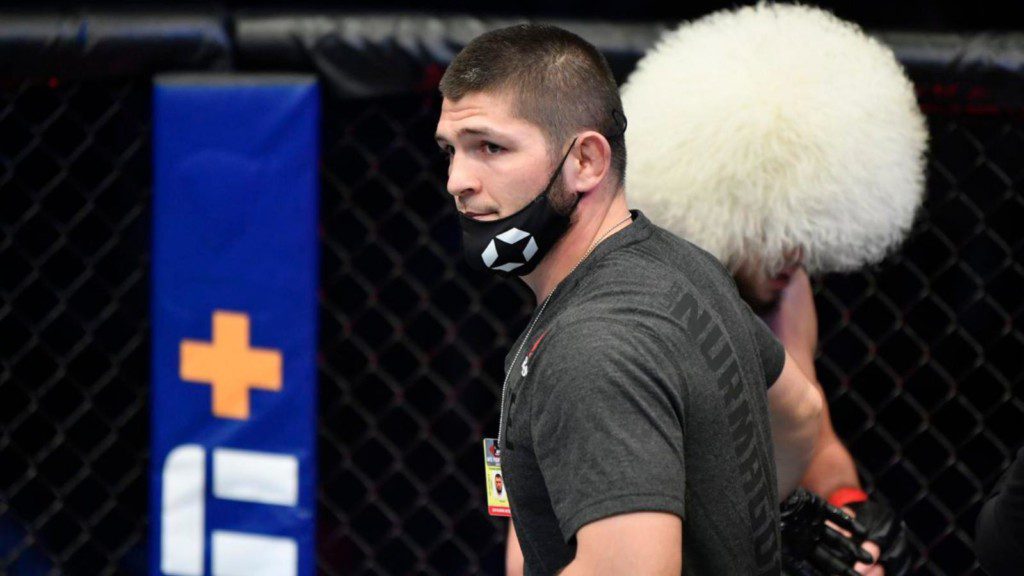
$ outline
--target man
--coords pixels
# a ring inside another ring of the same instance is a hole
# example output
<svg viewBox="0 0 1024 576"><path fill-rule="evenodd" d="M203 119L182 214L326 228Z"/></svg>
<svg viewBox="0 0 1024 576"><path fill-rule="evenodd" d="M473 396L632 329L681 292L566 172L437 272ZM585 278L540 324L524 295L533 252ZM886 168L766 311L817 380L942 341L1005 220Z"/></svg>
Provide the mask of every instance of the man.
<svg viewBox="0 0 1024 576"><path fill-rule="evenodd" d="M496 495L500 498L504 496L503 481L500 473L494 475L494 480Z"/></svg>
<svg viewBox="0 0 1024 576"><path fill-rule="evenodd" d="M629 144L632 168L626 181L632 200L661 225L716 255L733 273L744 299L761 315L802 371L815 381L814 355L817 344L817 316L808 274L851 270L879 261L906 236L922 198L927 131L911 85L890 50L863 34L858 28L814 7L763 4L714 14L667 34L641 61L623 89L624 109L630 120ZM799 482L802 486L848 508L868 529L875 557L882 545L881 565L858 565L862 574L896 576L909 570L910 558L902 527L889 507L863 492L852 457L835 434L826 408L812 463Z"/></svg>
<svg viewBox="0 0 1024 576"><path fill-rule="evenodd" d="M780 573L778 493L788 494L797 484L777 486L776 467L787 477L801 477L818 431L821 397L741 298L726 270L712 256L652 225L643 214L627 210L623 180L625 173L624 121L617 87L603 57L589 44L569 32L544 25L521 25L490 32L473 40L454 60L439 85L444 98L435 137L450 160L447 186L460 213L465 256L472 267L521 277L540 304L507 358L498 443L512 516L528 574L663 574L764 575ZM770 429L767 405L769 396L780 405Z"/></svg>

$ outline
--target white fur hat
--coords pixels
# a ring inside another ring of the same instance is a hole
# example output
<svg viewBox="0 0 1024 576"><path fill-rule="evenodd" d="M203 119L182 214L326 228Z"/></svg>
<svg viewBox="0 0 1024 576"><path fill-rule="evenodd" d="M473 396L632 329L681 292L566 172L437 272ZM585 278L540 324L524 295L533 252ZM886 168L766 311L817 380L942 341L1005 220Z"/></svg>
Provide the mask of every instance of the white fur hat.
<svg viewBox="0 0 1024 576"><path fill-rule="evenodd" d="M923 195L927 129L911 84L889 48L864 34L860 28L819 9L806 6L761 4L709 15L666 34L642 60L623 88L624 111L628 119L626 194L631 203L645 211L654 222L708 250L733 270L749 257L757 257L769 272L779 269L787 250L802 246L805 266L811 273L852 270L882 259L900 243L910 228Z"/></svg>

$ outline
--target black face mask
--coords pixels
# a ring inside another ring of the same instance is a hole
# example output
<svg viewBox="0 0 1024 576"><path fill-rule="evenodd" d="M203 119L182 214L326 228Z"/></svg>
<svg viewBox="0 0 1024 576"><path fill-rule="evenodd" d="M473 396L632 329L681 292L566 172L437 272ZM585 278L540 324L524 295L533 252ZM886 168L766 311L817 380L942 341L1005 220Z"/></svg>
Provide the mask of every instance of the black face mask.
<svg viewBox="0 0 1024 576"><path fill-rule="evenodd" d="M560 174L565 161L575 143L574 139L543 191L523 209L507 217L490 221L478 221L460 214L460 223L462 230L463 253L470 267L476 270L490 271L503 275L522 276L531 273L554 245L567 232L570 222L570 216L581 198L579 194L567 214L559 214L549 202L550 189Z"/></svg>

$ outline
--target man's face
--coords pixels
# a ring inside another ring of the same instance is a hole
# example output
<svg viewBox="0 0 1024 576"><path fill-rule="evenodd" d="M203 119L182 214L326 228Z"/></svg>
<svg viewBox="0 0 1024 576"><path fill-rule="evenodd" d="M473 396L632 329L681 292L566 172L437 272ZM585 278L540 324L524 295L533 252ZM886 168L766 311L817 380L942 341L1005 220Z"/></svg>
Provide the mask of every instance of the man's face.
<svg viewBox="0 0 1024 576"><path fill-rule="evenodd" d="M466 216L483 221L496 220L516 213L537 197L546 185L556 167L542 131L535 124L512 116L510 97L489 93L471 93L456 101L444 99L436 133L437 144L449 155L447 190L454 196L458 211ZM552 204L557 208L572 202L559 177L551 192Z"/></svg>
<svg viewBox="0 0 1024 576"><path fill-rule="evenodd" d="M786 254L786 261L782 269L771 275L765 270L759 259L751 259L741 264L734 274L734 278L741 296L757 314L763 315L772 312L777 306L782 293L788 286L794 274L802 264L802 250L794 249Z"/></svg>
<svg viewBox="0 0 1024 576"><path fill-rule="evenodd" d="M501 477L502 476L496 476L495 479L495 486L498 493L501 493L503 489L503 481Z"/></svg>

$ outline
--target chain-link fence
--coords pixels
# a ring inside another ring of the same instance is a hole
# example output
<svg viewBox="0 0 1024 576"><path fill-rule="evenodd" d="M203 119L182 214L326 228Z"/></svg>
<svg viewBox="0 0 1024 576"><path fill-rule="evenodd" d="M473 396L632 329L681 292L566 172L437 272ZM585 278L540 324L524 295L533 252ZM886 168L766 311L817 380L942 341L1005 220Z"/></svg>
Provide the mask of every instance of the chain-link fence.
<svg viewBox="0 0 1024 576"><path fill-rule="evenodd" d="M0 383L0 574L110 574L120 569L142 574L145 558L141 549L146 517L148 428L147 385L149 378L148 289L150 155L149 150L149 92L147 82L97 82L65 84L54 80L3 85L0 91L0 219L4 227L0 247L0 339L3 365Z"/></svg>
<svg viewBox="0 0 1024 576"><path fill-rule="evenodd" d="M1019 116L930 116L931 150L928 194L922 215L901 254L868 273L828 277L816 287L821 335L818 375L829 394L834 424L861 466L862 476L881 491L904 516L921 556L919 574L973 574L972 534L981 502L1024 439L1024 334L1020 327L1024 302L1024 270L1020 263L1024 241L1024 196L1019 188L1024 180L1024 119Z"/></svg>
<svg viewBox="0 0 1024 576"><path fill-rule="evenodd" d="M322 150L318 572L324 574L499 574L503 568L504 522L486 516L480 438L495 433L502 358L530 312L533 297L518 284L470 272L460 262L456 215L444 187L444 163L432 141L439 103L431 89L420 94L357 100L325 97ZM0 412L0 574L143 574L146 570L148 406L149 84L141 81L59 83L51 80L0 85L0 269L2 273ZM821 340L818 374L829 393L835 426L861 464L862 474L907 518L922 574L971 574L977 569L970 541L979 504L1023 438L1024 333L1015 327L1024 306L1023 230L1024 117L989 111L989 115L933 114L929 198L904 252L872 270L816 281Z"/></svg>

